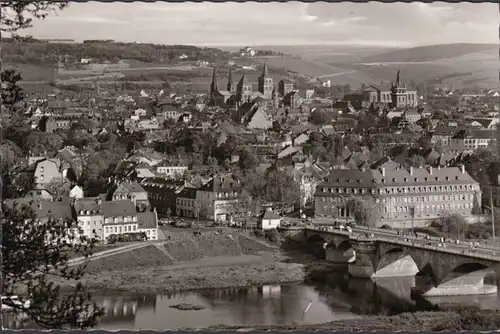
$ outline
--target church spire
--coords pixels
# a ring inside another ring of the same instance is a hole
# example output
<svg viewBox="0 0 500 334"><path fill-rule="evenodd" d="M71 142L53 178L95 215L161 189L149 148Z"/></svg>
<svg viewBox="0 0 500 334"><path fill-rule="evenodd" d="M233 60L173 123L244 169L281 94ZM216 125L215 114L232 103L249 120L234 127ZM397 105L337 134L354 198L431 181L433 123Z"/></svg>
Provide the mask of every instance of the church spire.
<svg viewBox="0 0 500 334"><path fill-rule="evenodd" d="M396 81L396 87L399 87L400 85L400 70L398 69Z"/></svg>
<svg viewBox="0 0 500 334"><path fill-rule="evenodd" d="M227 91L232 92L233 90L233 85L232 70L232 66L230 66L229 69L228 80L227 87Z"/></svg>
<svg viewBox="0 0 500 334"><path fill-rule="evenodd" d="M262 73L262 77L267 77L268 75L268 70L267 61L265 61Z"/></svg>
<svg viewBox="0 0 500 334"><path fill-rule="evenodd" d="M214 67L213 70L213 75L211 85L211 94L216 93L214 92L218 91L217 75L216 71L216 67Z"/></svg>

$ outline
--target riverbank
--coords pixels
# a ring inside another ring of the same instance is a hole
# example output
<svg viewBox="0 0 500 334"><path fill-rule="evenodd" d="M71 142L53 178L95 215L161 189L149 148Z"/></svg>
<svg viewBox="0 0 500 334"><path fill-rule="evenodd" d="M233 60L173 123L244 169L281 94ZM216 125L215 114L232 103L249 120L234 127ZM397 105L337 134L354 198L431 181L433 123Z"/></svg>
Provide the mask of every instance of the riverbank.
<svg viewBox="0 0 500 334"><path fill-rule="evenodd" d="M305 272L302 264L278 262L275 258L275 254L265 253L258 255L244 255L232 257L225 256L181 263L174 265L145 267L133 269L108 271L103 271L98 274L86 275L79 281L91 291L118 291L140 293L163 293L204 289L216 289L221 288L244 287L267 284L279 284L300 282L305 279ZM66 282L63 286L64 290L71 289L76 282Z"/></svg>
<svg viewBox="0 0 500 334"><path fill-rule="evenodd" d="M141 293L163 293L179 291L240 287L268 284L278 284L303 282L308 272L304 268L303 261L297 262L280 252L276 247L248 234L232 232L222 235L207 233L201 236L151 245L92 261L87 264L86 274L79 282L92 291L123 291ZM59 282L64 290L70 290L77 282Z"/></svg>
<svg viewBox="0 0 500 334"><path fill-rule="evenodd" d="M411 331L491 331L500 328L500 310L482 310L476 309L464 308L460 309L446 311L426 312L404 313L392 316L366 316L356 319L342 320L319 324L303 325L299 324L291 326L254 326L247 329L256 331L263 330L288 331L292 330L311 331L348 331L352 332L357 331ZM223 326L215 326L207 328L207 330L230 330L241 329L241 327Z"/></svg>

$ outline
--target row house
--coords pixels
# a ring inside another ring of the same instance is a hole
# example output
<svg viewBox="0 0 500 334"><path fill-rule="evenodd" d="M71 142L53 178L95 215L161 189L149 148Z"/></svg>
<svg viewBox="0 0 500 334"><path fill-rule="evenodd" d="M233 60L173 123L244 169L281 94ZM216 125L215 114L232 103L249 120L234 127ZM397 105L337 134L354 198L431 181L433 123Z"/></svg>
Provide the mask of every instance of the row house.
<svg viewBox="0 0 500 334"><path fill-rule="evenodd" d="M171 180L158 177L156 178L150 178L142 180L140 184L147 193L148 199L151 206L156 209L158 213L169 215L174 215L176 212L176 199L179 193L186 187L186 182L178 180Z"/></svg>
<svg viewBox="0 0 500 334"><path fill-rule="evenodd" d="M458 213L467 218L472 217L481 202L481 191L479 185L465 170L464 166L459 167L429 168L404 168L387 164L386 167L374 169L333 169L328 178L317 186L315 196L315 216L320 217L331 217L343 220L354 220L353 216L349 209L348 204L349 199L353 197L363 197L373 199L374 207L379 213L377 225L387 224L400 227L407 226L409 220L414 219L415 223L426 224L447 213Z"/></svg>
<svg viewBox="0 0 500 334"><path fill-rule="evenodd" d="M443 145L444 146L450 145L451 141L451 139L460 129L454 126L437 126L432 133L431 142L434 144L439 143Z"/></svg>
<svg viewBox="0 0 500 334"><path fill-rule="evenodd" d="M176 200L176 215L181 217L198 218L204 212L200 212L200 207L196 200L197 188L185 188L178 193Z"/></svg>

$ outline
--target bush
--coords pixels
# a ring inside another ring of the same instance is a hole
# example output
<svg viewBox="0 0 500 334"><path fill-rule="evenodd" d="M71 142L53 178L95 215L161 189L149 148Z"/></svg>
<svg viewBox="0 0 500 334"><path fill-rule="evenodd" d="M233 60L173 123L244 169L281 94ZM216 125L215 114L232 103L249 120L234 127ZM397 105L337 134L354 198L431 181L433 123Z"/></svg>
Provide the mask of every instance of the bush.
<svg viewBox="0 0 500 334"><path fill-rule="evenodd" d="M281 234L275 229L271 229L273 230L268 230L265 232L265 236L267 240L268 240L272 243L276 244L280 243L281 239Z"/></svg>
<svg viewBox="0 0 500 334"><path fill-rule="evenodd" d="M259 238L264 238L266 235L264 231L262 230L255 230L254 233L255 236Z"/></svg>

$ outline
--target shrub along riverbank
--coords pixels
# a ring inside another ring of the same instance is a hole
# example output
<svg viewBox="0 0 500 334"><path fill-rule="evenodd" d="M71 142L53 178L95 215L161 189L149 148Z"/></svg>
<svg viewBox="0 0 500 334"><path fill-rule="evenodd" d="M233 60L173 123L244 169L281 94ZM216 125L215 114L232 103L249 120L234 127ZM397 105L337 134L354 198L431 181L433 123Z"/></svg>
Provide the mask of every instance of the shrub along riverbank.
<svg viewBox="0 0 500 334"><path fill-rule="evenodd" d="M404 313L392 316L367 316L357 319L351 319L319 324L286 326L254 326L251 330L272 330L287 331L291 330L312 331L392 331L485 331L499 330L500 326L500 310L483 310L467 308L459 308L446 311L426 312ZM236 329L239 327L219 326L207 328L210 330L218 329L227 330Z"/></svg>

